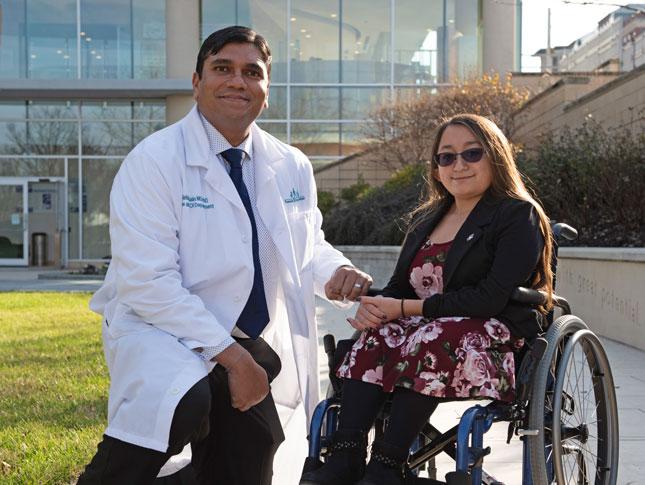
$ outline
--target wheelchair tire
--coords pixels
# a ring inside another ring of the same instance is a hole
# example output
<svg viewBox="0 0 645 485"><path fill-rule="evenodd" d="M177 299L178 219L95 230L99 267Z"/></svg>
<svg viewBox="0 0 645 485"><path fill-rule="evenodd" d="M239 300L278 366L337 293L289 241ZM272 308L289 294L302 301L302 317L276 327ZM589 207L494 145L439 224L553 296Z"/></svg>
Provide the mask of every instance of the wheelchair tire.
<svg viewBox="0 0 645 485"><path fill-rule="evenodd" d="M553 322L546 335L548 346L534 377L529 413L529 428L538 434L527 436L533 482L537 485L554 483L570 485L615 485L617 479L618 457L618 416L613 380L607 357L599 340L577 316L565 315Z"/></svg>

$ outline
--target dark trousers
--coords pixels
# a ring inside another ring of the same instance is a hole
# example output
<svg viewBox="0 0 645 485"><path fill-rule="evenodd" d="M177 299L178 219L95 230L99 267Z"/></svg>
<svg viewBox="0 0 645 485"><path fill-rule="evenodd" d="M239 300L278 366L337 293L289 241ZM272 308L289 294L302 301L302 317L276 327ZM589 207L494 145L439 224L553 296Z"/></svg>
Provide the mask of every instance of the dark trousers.
<svg viewBox="0 0 645 485"><path fill-rule="evenodd" d="M192 464L171 480L165 479L156 482L184 484L251 485L271 485L273 457L284 436L273 398L270 394L261 402L244 413L231 407L227 373L220 366L216 366L211 373L193 386L180 401L175 411L170 429L169 450L165 453L124 442L106 435L99 444L97 452L79 479L78 485L101 484L136 485L153 483L160 469L169 457L180 452L187 443L191 442L192 454ZM237 340L266 371L270 382L279 374L281 366L280 359L263 339L243 339Z"/></svg>

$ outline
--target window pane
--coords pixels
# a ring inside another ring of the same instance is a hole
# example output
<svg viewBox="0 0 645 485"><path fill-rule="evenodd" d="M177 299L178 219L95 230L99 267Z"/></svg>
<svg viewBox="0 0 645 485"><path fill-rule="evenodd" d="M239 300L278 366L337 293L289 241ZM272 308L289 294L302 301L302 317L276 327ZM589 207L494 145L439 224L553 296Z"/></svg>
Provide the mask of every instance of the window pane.
<svg viewBox="0 0 645 485"><path fill-rule="evenodd" d="M10 121L12 122L0 122L0 154L21 154L25 153L27 145L27 122Z"/></svg>
<svg viewBox="0 0 645 485"><path fill-rule="evenodd" d="M132 53L132 37L130 0L112 0L108 2L101 0L81 0L81 55L82 77L104 79L133 78Z"/></svg>
<svg viewBox="0 0 645 485"><path fill-rule="evenodd" d="M69 230L68 237L69 259L80 259L79 248L79 197L78 159L70 159L68 166L68 224Z"/></svg>
<svg viewBox="0 0 645 485"><path fill-rule="evenodd" d="M84 102L82 106L82 116L83 120L132 120L133 110L132 103L125 101L98 101L96 102Z"/></svg>
<svg viewBox="0 0 645 485"><path fill-rule="evenodd" d="M135 128L133 123L125 122L104 121L100 122L84 122L82 125L82 153L85 155L125 155L134 147Z"/></svg>
<svg viewBox="0 0 645 485"><path fill-rule="evenodd" d="M286 111L287 107L286 96L287 89L284 87L271 86L269 90L269 107L261 113L260 119L279 119L283 120L286 119Z"/></svg>
<svg viewBox="0 0 645 485"><path fill-rule="evenodd" d="M2 15L0 19L0 78L24 78L26 75L25 10L25 0L16 0L8 2L2 2Z"/></svg>
<svg viewBox="0 0 645 485"><path fill-rule="evenodd" d="M423 96L430 94L435 94L438 90L437 88L421 87L396 87L395 90L395 102L404 102L413 101Z"/></svg>
<svg viewBox="0 0 645 485"><path fill-rule="evenodd" d="M287 143L287 123L275 123L259 122L258 126L283 142Z"/></svg>
<svg viewBox="0 0 645 485"><path fill-rule="evenodd" d="M77 122L54 121L46 122L15 122L0 122L0 154L35 154L42 155L65 154L77 154Z"/></svg>
<svg viewBox="0 0 645 485"><path fill-rule="evenodd" d="M238 25L236 16L237 10L237 0L201 0L201 35L203 40L212 33L227 26L234 25Z"/></svg>
<svg viewBox="0 0 645 485"><path fill-rule="evenodd" d="M340 118L340 104L339 97L340 88L334 87L330 88L318 87L309 88L293 87L291 89L292 98L291 105L291 119L324 119L335 120Z"/></svg>
<svg viewBox="0 0 645 485"><path fill-rule="evenodd" d="M142 101L133 101L133 107L132 118L135 120L151 120L160 121L165 123L165 119L166 115L165 110L165 102L157 100L149 101L150 100Z"/></svg>
<svg viewBox="0 0 645 485"><path fill-rule="evenodd" d="M232 25L241 25L250 27L267 40L272 53L271 79L275 82L286 82L287 62L287 37L286 32L287 0L203 0L201 9L202 17L202 40L217 30Z"/></svg>
<svg viewBox="0 0 645 485"><path fill-rule="evenodd" d="M166 125L162 122L156 121L158 122L137 122L133 123L133 146L137 144L146 137L155 132L163 128Z"/></svg>
<svg viewBox="0 0 645 485"><path fill-rule="evenodd" d="M165 77L166 67L166 57L165 2L157 0L134 0L132 5L133 53L134 71L132 76L136 79L159 79Z"/></svg>
<svg viewBox="0 0 645 485"><path fill-rule="evenodd" d="M390 98L390 88L342 88L342 96L341 119L348 120L353 120L368 119L373 111L379 107L389 102Z"/></svg>
<svg viewBox="0 0 645 485"><path fill-rule="evenodd" d="M369 127L364 123L345 123L340 126L341 152L344 157L365 150L365 144Z"/></svg>
<svg viewBox="0 0 645 485"><path fill-rule="evenodd" d="M26 55L21 52L20 56L25 58L27 77L32 78L76 78L77 39L76 16L76 0L28 0L26 4L26 29L20 34L24 36L26 31ZM24 77L22 71L20 77Z"/></svg>
<svg viewBox="0 0 645 485"><path fill-rule="evenodd" d="M394 83L428 84L437 83L439 57L438 50L439 40L443 33L443 0L396 0L395 5L394 64ZM423 15L418 14L423 11Z"/></svg>
<svg viewBox="0 0 645 485"><path fill-rule="evenodd" d="M2 158L0 161L0 176L9 176L13 177L28 176L45 177L64 176L64 159L60 158L43 159L41 158L22 158L10 159Z"/></svg>
<svg viewBox="0 0 645 485"><path fill-rule="evenodd" d="M26 135L27 147L26 153L45 155L62 154L76 154L78 145L78 122L52 121L50 122L28 122Z"/></svg>
<svg viewBox="0 0 645 485"><path fill-rule="evenodd" d="M111 187L111 183L105 183L113 180L121 163L122 159L95 159L93 160L83 160L83 200L84 204L83 217L83 257L89 259L102 259L110 256L109 221L109 194Z"/></svg>
<svg viewBox="0 0 645 485"><path fill-rule="evenodd" d="M292 119L358 120L367 118L374 109L389 101L390 93L389 88L364 88L314 87L310 88L304 87L292 87L291 115Z"/></svg>
<svg viewBox="0 0 645 485"><path fill-rule="evenodd" d="M78 102L68 101L46 101L30 100L26 105L26 114L29 119L43 121L55 119L67 119L74 120L78 119L79 114L78 109Z"/></svg>
<svg viewBox="0 0 645 485"><path fill-rule="evenodd" d="M19 119L21 120L26 119L26 103L23 101L19 101L15 102L0 102L0 119L10 119L12 120ZM0 53L2 50L0 48Z"/></svg>
<svg viewBox="0 0 645 485"><path fill-rule="evenodd" d="M390 82L391 56L390 25L390 0L354 0L343 3L342 32L342 82L348 83L369 82Z"/></svg>
<svg viewBox="0 0 645 485"><path fill-rule="evenodd" d="M326 83L336 83L340 81L339 61L340 53L340 42L338 2L323 2L316 0L292 0L291 25L291 42L290 49L292 81L299 83L307 82Z"/></svg>
<svg viewBox="0 0 645 485"><path fill-rule="evenodd" d="M302 150L306 155L317 156L336 156L340 155L340 140L338 123L293 123L291 126L291 144Z"/></svg>

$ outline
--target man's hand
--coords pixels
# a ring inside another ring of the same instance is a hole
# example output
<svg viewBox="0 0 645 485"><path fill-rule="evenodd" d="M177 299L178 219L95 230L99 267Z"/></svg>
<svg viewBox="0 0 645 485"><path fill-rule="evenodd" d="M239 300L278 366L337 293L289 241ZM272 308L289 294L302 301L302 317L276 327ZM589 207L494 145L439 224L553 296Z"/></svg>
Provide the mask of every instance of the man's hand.
<svg viewBox="0 0 645 485"><path fill-rule="evenodd" d="M325 285L325 292L328 299L343 301L345 298L351 301L355 301L357 297L365 295L372 284L372 277L354 267L348 266L340 266L334 273L330 279Z"/></svg>
<svg viewBox="0 0 645 485"><path fill-rule="evenodd" d="M231 403L232 407L243 412L262 401L266 397L270 391L268 380L266 372L261 366L256 363L251 354L238 344L236 342L216 356L215 360L222 365L227 371L229 388L231 396Z"/></svg>

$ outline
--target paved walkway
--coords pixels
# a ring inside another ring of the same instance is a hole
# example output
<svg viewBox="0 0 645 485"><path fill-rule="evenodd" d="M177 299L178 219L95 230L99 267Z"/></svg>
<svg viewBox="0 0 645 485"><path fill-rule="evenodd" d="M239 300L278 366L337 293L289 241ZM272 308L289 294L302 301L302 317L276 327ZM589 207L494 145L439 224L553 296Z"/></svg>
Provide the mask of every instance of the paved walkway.
<svg viewBox="0 0 645 485"><path fill-rule="evenodd" d="M643 458L645 447L645 366L645 352L607 339L602 339L610 359L615 382L619 408L620 432L620 464L618 485L633 485L645 483L645 466ZM45 270L0 268L0 291L95 291L101 284L101 279L38 279L38 274L56 270ZM506 441L506 424L496 423L486 437L485 446L491 445L493 452L485 461L487 471L508 485L517 485L521 483L521 442L516 438L507 446ZM317 312L321 337L327 333L333 333L337 339L350 337L353 330L345 320L346 316L353 315L354 309L341 310L322 300L318 300ZM447 403L439 406L432 419L433 424L443 431L455 425L463 411L473 403ZM454 462L443 454L437 461L439 479L454 468ZM320 373L324 390L327 379L326 358L321 344L320 348L321 364Z"/></svg>
<svg viewBox="0 0 645 485"><path fill-rule="evenodd" d="M29 268L0 268L0 291L80 291L95 292L100 286L103 280L98 277L94 278L92 277L74 278L71 276L67 279L64 278L64 272L58 269L50 268L43 268L39 269ZM55 279L39 279L39 275L51 278L57 277Z"/></svg>

